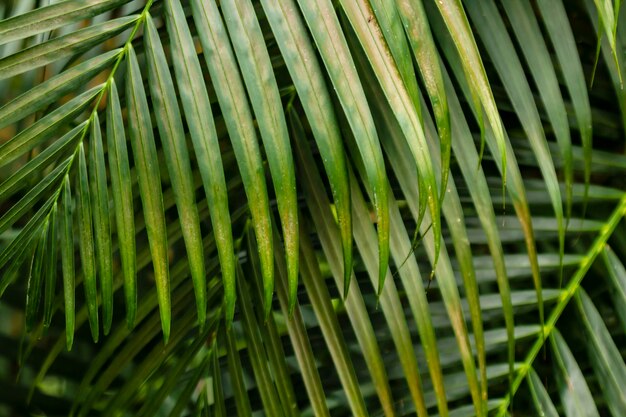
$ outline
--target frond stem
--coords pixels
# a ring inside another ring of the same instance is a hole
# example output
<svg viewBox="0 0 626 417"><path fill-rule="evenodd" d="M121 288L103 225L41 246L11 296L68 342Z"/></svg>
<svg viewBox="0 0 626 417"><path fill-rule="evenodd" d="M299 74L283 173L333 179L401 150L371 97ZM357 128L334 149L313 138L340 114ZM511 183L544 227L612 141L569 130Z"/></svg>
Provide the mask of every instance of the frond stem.
<svg viewBox="0 0 626 417"><path fill-rule="evenodd" d="M504 399L502 403L499 407L497 417L505 416L513 397L532 366L535 359L554 328L557 321L560 317L568 303L577 292L584 277L597 257L603 250L608 240L623 217L626 216L626 194L624 194L611 215L600 231L590 249L581 261L577 271L563 291L556 306L552 311L547 321L543 327L543 334L540 334L538 338L532 347L521 366L512 385L509 393Z"/></svg>

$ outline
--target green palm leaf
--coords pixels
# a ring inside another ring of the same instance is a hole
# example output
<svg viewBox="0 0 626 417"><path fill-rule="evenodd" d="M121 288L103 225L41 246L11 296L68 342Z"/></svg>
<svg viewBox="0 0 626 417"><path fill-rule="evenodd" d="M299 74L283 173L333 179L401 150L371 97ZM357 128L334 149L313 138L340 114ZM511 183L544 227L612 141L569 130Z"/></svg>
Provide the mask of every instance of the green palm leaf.
<svg viewBox="0 0 626 417"><path fill-rule="evenodd" d="M623 153L626 104L622 79L625 12L620 1L419 0L297 1L102 0L8 1L0 3L0 415L107 416L267 415L272 416L357 416L618 415L626 414L626 352L621 348L626 320L625 271L626 158Z"/></svg>

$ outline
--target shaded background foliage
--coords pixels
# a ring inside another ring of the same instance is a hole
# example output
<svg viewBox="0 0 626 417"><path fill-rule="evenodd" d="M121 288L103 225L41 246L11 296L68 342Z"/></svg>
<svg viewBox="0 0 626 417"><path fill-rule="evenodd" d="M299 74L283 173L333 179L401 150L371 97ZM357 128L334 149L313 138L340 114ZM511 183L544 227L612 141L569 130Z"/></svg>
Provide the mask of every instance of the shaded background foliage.
<svg viewBox="0 0 626 417"><path fill-rule="evenodd" d="M382 0L293 2L76 0L45 2L0 2L0 415L159 415L488 415L626 416L624 348L626 323L626 199L624 139L623 43L626 39L623 8L611 1L489 0L404 2Z"/></svg>

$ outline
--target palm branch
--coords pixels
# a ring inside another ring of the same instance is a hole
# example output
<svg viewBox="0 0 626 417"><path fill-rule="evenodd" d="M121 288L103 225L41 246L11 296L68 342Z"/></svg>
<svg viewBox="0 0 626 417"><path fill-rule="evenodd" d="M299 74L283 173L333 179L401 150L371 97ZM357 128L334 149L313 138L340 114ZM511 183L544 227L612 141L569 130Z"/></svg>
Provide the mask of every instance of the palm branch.
<svg viewBox="0 0 626 417"><path fill-rule="evenodd" d="M626 415L624 331L626 327L626 253L623 130L626 125L623 79L624 12L619 1L503 0L432 1L348 0L222 0L66 0L57 2L26 0L0 3L0 415L144 416L229 415L314 416Z"/></svg>

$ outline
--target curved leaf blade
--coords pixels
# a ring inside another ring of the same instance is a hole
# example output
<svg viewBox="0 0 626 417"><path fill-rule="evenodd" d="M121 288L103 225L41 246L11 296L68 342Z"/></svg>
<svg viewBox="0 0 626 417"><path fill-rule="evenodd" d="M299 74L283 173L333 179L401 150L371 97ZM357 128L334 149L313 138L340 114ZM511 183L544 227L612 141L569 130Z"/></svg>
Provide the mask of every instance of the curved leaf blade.
<svg viewBox="0 0 626 417"><path fill-rule="evenodd" d="M446 94L441 70L437 52L424 8L421 0L412 2L397 0L396 5L403 22L406 33L411 45L415 59L418 65L433 108L440 140L441 164L440 198L441 202L446 194L450 166L451 144L451 135L450 118Z"/></svg>
<svg viewBox="0 0 626 417"><path fill-rule="evenodd" d="M418 171L418 179L422 192L419 204L427 203L430 211L436 247L436 255L433 265L433 269L436 267L441 239L440 204L437 195L437 185L431 159L425 139L423 128L415 106L411 100L395 66L389 62L391 57L384 42L381 38L380 29L374 21L368 22L367 17L371 12L369 4L365 1L343 1L342 5L358 39L367 57L405 137L415 160ZM379 294L381 290L382 282L379 278ZM356 42L351 44L354 48Z"/></svg>
<svg viewBox="0 0 626 417"><path fill-rule="evenodd" d="M387 185L383 158L374 124L367 105L367 100L361 86L344 36L332 4L330 0L310 1L297 0L300 8L320 54L358 144L359 152L364 162L368 180L372 189L372 199L376 212L379 249L378 253L379 257L378 291L380 294L386 275L389 256L389 219L387 203Z"/></svg>
<svg viewBox="0 0 626 417"><path fill-rule="evenodd" d="M505 168L498 157L494 161L502 175L509 178L505 185L506 190L513 203L514 208L523 230L524 237L534 283L539 301L539 311L540 323L544 322L543 305L541 291L542 286L534 234L533 223L526 195L524 183L516 157L508 137L504 131L505 149L508 162ZM472 102L474 93L464 74L462 59L458 52L453 40L447 32L443 21L437 18L436 12L432 4L428 9L428 14L431 19L431 23L457 81L462 89L464 94L468 101ZM484 138L492 153L496 154L498 146L494 131L490 126L486 126L481 134ZM480 124L482 120L482 108L474 103L472 110L476 119ZM499 269L498 275L504 284L507 273L500 259L497 264ZM492 206L493 199L487 189L482 198L483 202L486 206ZM471 155L466 147L464 150L455 151L455 156L458 160ZM497 251L497 241L492 238L492 245L490 249ZM467 167L463 175L467 176L470 169L476 170L477 162L473 168ZM479 194L475 192L474 197L475 202L479 201ZM484 227L491 221L485 218ZM499 226L491 225L495 232ZM461 141L453 141L453 146L457 144ZM483 210L480 214L485 214L488 212ZM480 153L476 161L480 161ZM461 115L461 109L456 113ZM449 77L446 82L450 84ZM472 179L467 182L473 183Z"/></svg>
<svg viewBox="0 0 626 417"><path fill-rule="evenodd" d="M506 183L507 173L507 162L506 139L504 135L504 129L482 61L476 42L460 0L443 0L435 2L437 6L459 55L461 64L471 91L471 96L476 106L476 100L482 105L494 134L500 159L501 170L503 178L503 187ZM482 132L482 108L476 108L477 115ZM494 157L498 157L495 153L493 148Z"/></svg>
<svg viewBox="0 0 626 417"><path fill-rule="evenodd" d="M290 74L315 138L328 177L336 208L342 241L344 272L343 295L347 297L352 271L352 224L349 189L350 185L346 171L346 161L341 137L332 103L316 53L300 15L293 0L278 1L262 0L262 5ZM289 111L290 117L294 113Z"/></svg>
<svg viewBox="0 0 626 417"><path fill-rule="evenodd" d="M565 235L565 226L563 220L563 207L558 180L534 99L513 45L495 4L492 0L467 3L467 9L485 46L502 81L533 150L548 191L559 229L559 252L562 259L564 253Z"/></svg>

